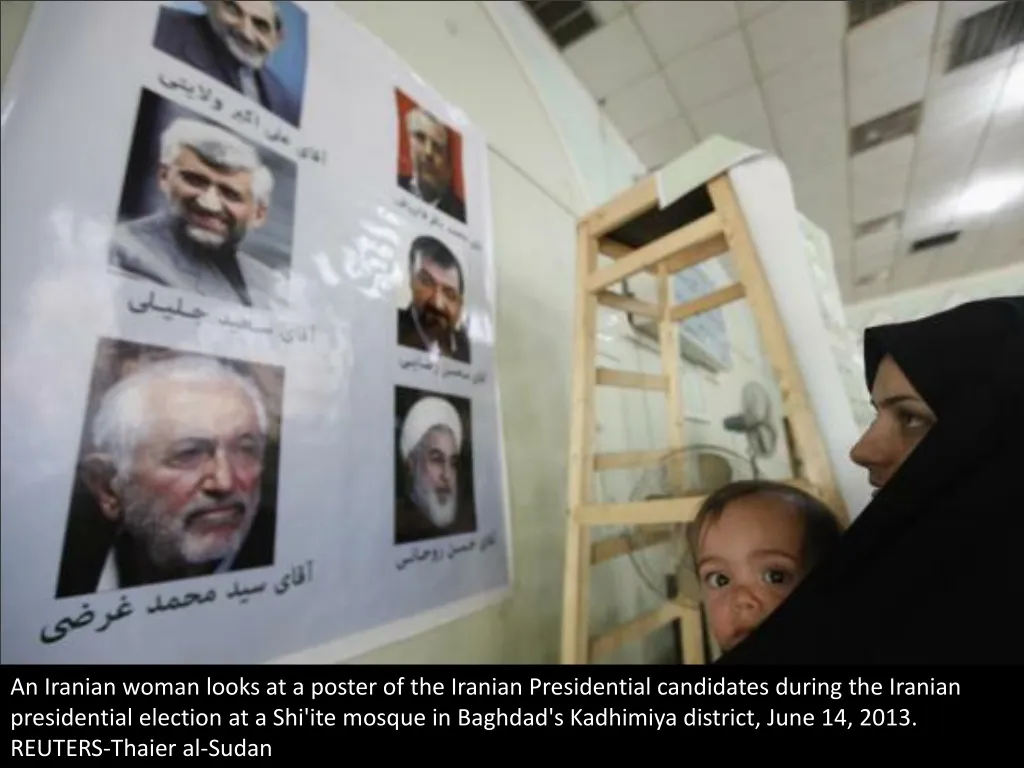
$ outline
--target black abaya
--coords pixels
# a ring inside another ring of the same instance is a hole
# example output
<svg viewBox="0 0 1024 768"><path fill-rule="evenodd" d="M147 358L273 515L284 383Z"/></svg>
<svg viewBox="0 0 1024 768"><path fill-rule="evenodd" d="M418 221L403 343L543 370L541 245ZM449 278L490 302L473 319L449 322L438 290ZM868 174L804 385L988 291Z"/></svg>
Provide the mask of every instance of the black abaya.
<svg viewBox="0 0 1024 768"><path fill-rule="evenodd" d="M1024 590L1024 296L973 302L918 321L868 329L865 335L865 361L869 389L882 359L889 354L935 413L938 421L845 534L837 548L752 635L717 662L723 664L915 664L1024 663L1024 643L1020 631Z"/></svg>

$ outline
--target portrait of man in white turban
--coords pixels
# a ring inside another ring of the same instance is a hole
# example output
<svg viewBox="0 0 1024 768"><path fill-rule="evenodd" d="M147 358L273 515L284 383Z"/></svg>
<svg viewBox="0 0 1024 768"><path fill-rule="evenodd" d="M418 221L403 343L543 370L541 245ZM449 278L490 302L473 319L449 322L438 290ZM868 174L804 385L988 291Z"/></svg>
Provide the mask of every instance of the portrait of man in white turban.
<svg viewBox="0 0 1024 768"><path fill-rule="evenodd" d="M469 478L464 477L464 453L469 437L459 412L448 398L431 394L415 393L424 395L417 399L402 420L398 436L398 447L401 471L398 484L395 543L399 544L442 536L476 531L476 522L472 501L465 492ZM399 388L399 405L413 392Z"/></svg>

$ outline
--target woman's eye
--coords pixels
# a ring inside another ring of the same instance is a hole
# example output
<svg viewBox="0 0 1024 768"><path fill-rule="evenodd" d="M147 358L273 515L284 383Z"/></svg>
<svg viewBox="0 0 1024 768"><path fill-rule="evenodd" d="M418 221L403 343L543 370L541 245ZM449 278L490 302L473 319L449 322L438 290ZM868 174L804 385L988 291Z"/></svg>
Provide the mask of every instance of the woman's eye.
<svg viewBox="0 0 1024 768"><path fill-rule="evenodd" d="M911 429L920 429L930 425L930 420L920 415L908 411L899 413L899 418L904 427Z"/></svg>

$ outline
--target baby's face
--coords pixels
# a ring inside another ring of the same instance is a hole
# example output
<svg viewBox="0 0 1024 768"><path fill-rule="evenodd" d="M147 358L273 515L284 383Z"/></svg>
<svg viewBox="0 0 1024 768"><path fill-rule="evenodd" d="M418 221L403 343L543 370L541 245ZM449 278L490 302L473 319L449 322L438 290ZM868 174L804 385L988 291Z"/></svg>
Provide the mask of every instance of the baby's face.
<svg viewBox="0 0 1024 768"><path fill-rule="evenodd" d="M799 513L787 502L768 496L753 495L730 502L718 520L705 524L699 536L698 566L702 595L713 634L723 651L731 650L780 605L804 576L802 549L804 533Z"/></svg>

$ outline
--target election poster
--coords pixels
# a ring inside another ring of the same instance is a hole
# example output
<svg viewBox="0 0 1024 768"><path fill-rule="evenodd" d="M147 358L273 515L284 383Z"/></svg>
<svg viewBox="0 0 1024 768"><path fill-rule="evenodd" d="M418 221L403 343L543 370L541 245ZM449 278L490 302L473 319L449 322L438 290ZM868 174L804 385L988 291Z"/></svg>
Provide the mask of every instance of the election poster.
<svg viewBox="0 0 1024 768"><path fill-rule="evenodd" d="M2 94L2 651L4 663L262 663L372 632L380 644L399 638L390 628L482 600L502 598L511 584L511 556L494 348L495 281L486 140L458 107L445 101L395 54L328 2L219 2L37 3Z"/></svg>

